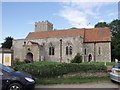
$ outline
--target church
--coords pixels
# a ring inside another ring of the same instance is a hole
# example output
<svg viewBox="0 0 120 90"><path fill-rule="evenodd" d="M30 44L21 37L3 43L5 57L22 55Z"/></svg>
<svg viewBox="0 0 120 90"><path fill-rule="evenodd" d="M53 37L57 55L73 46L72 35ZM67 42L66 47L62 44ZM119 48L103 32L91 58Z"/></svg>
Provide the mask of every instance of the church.
<svg viewBox="0 0 120 90"><path fill-rule="evenodd" d="M35 61L40 61L59 62L64 62L69 63L76 55L79 52L82 57L82 62L111 62L111 42L110 29L108 28L74 28L62 30L53 30L53 24L46 20L47 21L41 21L35 22L35 30L34 32L30 32L25 39L17 39L13 40L13 46L14 56L14 60L18 60L22 62L22 61L26 60Z"/></svg>

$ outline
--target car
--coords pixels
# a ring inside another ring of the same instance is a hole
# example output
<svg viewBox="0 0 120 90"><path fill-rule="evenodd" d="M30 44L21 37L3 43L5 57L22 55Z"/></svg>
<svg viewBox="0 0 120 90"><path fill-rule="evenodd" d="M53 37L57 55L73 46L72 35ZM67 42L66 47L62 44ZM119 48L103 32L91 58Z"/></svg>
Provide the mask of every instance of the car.
<svg viewBox="0 0 120 90"><path fill-rule="evenodd" d="M36 83L34 78L30 75L25 73L19 72L21 71L15 70L13 69L8 67L1 64L0 65L0 80L1 84L0 82L1 88L3 90L33 90L35 87L35 83Z"/></svg>
<svg viewBox="0 0 120 90"><path fill-rule="evenodd" d="M120 83L120 62L118 62L114 64L110 72L110 77L111 81L115 82L113 81Z"/></svg>

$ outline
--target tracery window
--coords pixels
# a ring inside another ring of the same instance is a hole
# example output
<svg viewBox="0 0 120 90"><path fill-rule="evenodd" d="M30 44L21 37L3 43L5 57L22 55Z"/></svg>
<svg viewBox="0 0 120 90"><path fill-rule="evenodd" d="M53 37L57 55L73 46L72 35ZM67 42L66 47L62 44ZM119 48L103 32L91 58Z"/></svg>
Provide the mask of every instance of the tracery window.
<svg viewBox="0 0 120 90"><path fill-rule="evenodd" d="M66 55L72 55L72 46L66 46Z"/></svg>
<svg viewBox="0 0 120 90"><path fill-rule="evenodd" d="M54 54L55 48L51 46L50 48L49 46L49 55L54 55L55 53Z"/></svg>

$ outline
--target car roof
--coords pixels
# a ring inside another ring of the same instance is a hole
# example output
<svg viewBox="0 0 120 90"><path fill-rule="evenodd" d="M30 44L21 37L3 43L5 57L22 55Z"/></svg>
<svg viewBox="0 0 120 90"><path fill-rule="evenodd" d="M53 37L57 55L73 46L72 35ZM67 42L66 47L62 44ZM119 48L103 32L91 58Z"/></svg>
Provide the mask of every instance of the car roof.
<svg viewBox="0 0 120 90"><path fill-rule="evenodd" d="M0 64L0 69L10 72L12 71L10 68L4 65Z"/></svg>

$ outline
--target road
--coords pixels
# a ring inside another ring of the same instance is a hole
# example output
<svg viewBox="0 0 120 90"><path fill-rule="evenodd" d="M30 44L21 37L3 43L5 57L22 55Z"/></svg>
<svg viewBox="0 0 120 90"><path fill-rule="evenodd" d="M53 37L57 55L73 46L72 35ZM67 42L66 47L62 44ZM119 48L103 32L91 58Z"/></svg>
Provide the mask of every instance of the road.
<svg viewBox="0 0 120 90"><path fill-rule="evenodd" d="M50 85L40 85L35 87L38 88L43 88L41 89L46 88L119 88L118 90L120 90L120 86L120 84L118 83L114 83L110 81L102 81L100 82L96 82L81 84L64 84Z"/></svg>

